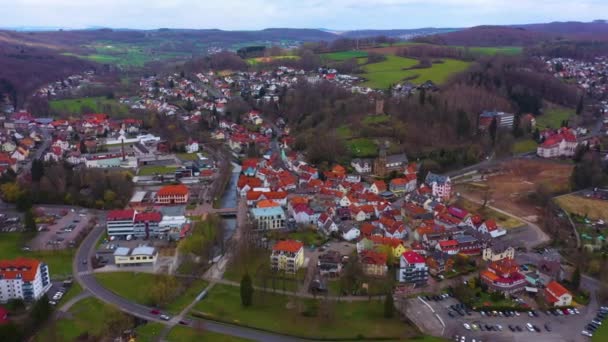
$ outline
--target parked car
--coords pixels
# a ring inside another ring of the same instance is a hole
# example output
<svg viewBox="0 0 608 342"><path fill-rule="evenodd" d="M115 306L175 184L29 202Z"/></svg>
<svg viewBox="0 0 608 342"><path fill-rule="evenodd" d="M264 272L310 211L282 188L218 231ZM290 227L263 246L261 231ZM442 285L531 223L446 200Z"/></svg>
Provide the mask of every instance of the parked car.
<svg viewBox="0 0 608 342"><path fill-rule="evenodd" d="M170 317L169 316L165 314L162 314L158 317L163 320L168 321L170 320Z"/></svg>

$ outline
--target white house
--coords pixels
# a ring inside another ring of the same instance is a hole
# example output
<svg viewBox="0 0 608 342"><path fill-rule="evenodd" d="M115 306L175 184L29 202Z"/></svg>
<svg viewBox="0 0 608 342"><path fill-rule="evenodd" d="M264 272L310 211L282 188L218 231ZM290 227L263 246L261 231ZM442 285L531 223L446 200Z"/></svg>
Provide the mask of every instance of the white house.
<svg viewBox="0 0 608 342"><path fill-rule="evenodd" d="M544 158L566 157L570 157L574 156L578 143L575 135L568 129L562 129L559 133L552 136L548 138L541 144L537 148L537 155Z"/></svg>
<svg viewBox="0 0 608 342"><path fill-rule="evenodd" d="M13 299L21 299L25 301L33 301L37 300L45 294L52 286L50 279L49 269L47 265L35 259L20 258L12 260L0 260L0 302L5 303Z"/></svg>
<svg viewBox="0 0 608 342"><path fill-rule="evenodd" d="M186 152L189 153L197 153L199 150L199 146L198 142L194 141L190 141L189 143L185 145Z"/></svg>

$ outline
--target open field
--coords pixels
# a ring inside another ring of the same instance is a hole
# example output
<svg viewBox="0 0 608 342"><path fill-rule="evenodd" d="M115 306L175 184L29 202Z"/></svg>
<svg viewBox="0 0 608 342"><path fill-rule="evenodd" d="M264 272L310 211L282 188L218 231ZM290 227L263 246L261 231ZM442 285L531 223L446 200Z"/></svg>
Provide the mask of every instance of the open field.
<svg viewBox="0 0 608 342"><path fill-rule="evenodd" d="M216 285L207 298L196 305L193 313L222 321L240 324L261 329L311 338L342 339L375 338L383 337L397 339L407 334L411 336L417 334L414 328L396 319L387 319L383 317L383 301L357 302L322 302L315 300L306 300L280 295L255 292L252 307L242 307L240 299L239 288L225 285Z"/></svg>
<svg viewBox="0 0 608 342"><path fill-rule="evenodd" d="M161 323L149 322L135 328L134 330L136 334L137 342L153 342L157 341L160 335L163 331L166 326Z"/></svg>
<svg viewBox="0 0 608 342"><path fill-rule="evenodd" d="M360 51L350 50L352 51L347 51L328 53L326 53L319 55L323 58L332 60L337 61L342 61L347 60L353 58L366 58L369 54L365 51Z"/></svg>
<svg viewBox="0 0 608 342"><path fill-rule="evenodd" d="M555 129L561 127L562 121L567 120L576 113L571 109L559 106L551 106L546 109L542 115L536 117L536 127L541 130L548 128L553 128Z"/></svg>
<svg viewBox="0 0 608 342"><path fill-rule="evenodd" d="M569 180L573 165L546 160L528 159L515 159L502 163L493 169L499 172L487 175L487 180L472 184L458 185L456 191L463 193L479 201L483 200L486 189L490 189L489 194L490 198L489 203L493 206L528 219L533 222L541 210L532 203L531 198L538 190L539 185L543 185L550 193L560 193L567 192L569 188Z"/></svg>
<svg viewBox="0 0 608 342"><path fill-rule="evenodd" d="M477 55L495 55L499 54L508 55L518 55L523 52L523 48L515 46L511 47L481 47L471 46L469 47L448 45L450 46L437 45L443 47L447 47L461 49L468 49L472 54ZM363 51L369 52L373 52L383 54L390 54L394 55L401 49L408 46L425 45L429 45L434 46L431 44L411 42L399 42L390 46L385 46L374 48L366 49Z"/></svg>
<svg viewBox="0 0 608 342"><path fill-rule="evenodd" d="M251 341L251 340L240 338L213 332L203 330L201 331L194 329L194 328L177 325L172 329L166 339L170 342L179 342L202 341L225 342L240 342Z"/></svg>
<svg viewBox="0 0 608 342"><path fill-rule="evenodd" d="M246 62L250 65L256 65L260 63L266 63L279 60L296 60L300 58L299 56L295 56L289 55L287 56L280 56L262 57L250 58L246 59Z"/></svg>
<svg viewBox="0 0 608 342"><path fill-rule="evenodd" d="M388 115L368 115L362 120L364 124L370 125L377 124L387 123L392 118Z"/></svg>
<svg viewBox="0 0 608 342"><path fill-rule="evenodd" d="M145 273L113 272L111 273L98 273L94 275L101 285L110 290L118 295L143 305L152 305L154 301L150 288L159 277L164 277L164 275L158 275ZM178 313L191 303L195 298L208 284L202 280L197 280L187 286L183 283L181 283L181 279L176 279L178 286L179 295L172 300L168 304L161 307L164 310L172 314Z"/></svg>
<svg viewBox="0 0 608 342"><path fill-rule="evenodd" d="M29 242L26 235L22 233L0 233L0 259L13 259L19 257L33 258L45 262L49 267L51 278L65 278L72 274L72 269L73 249L68 249L52 251L24 251L20 249Z"/></svg>
<svg viewBox="0 0 608 342"><path fill-rule="evenodd" d="M601 342L608 341L608 324L602 324L594 333L592 338L592 342Z"/></svg>
<svg viewBox="0 0 608 342"><path fill-rule="evenodd" d="M94 298L84 298L69 309L70 317L62 318L52 324L47 325L36 337L36 340L41 342L52 341L75 341L80 336L84 334L91 336L104 336L107 334L108 326L113 320L121 319L119 315L124 315L117 309Z"/></svg>
<svg viewBox="0 0 608 342"><path fill-rule="evenodd" d="M87 97L83 98L58 100L53 100L48 103L52 111L64 114L102 113L110 113L122 115L128 114L129 110L128 106L121 104L116 99L108 99L105 97Z"/></svg>
<svg viewBox="0 0 608 342"><path fill-rule="evenodd" d="M140 168L139 169L138 175L143 176L149 176L159 174L171 174L175 172L177 168L178 167L164 166L144 166Z"/></svg>
<svg viewBox="0 0 608 342"><path fill-rule="evenodd" d="M529 152L536 151L538 144L532 139L523 139L525 140L520 140L514 143L512 148L512 152L515 154L520 154Z"/></svg>
<svg viewBox="0 0 608 342"><path fill-rule="evenodd" d="M177 153L177 156L180 160L185 161L194 161L199 160L197 153Z"/></svg>
<svg viewBox="0 0 608 342"><path fill-rule="evenodd" d="M123 67L142 67L147 63L153 61L181 58L187 58L192 56L192 52L185 51L181 52L158 51L158 45L164 42L136 43L137 44L107 41L95 41L83 47L93 50L95 52L88 54L83 54L65 53L65 55L69 55L80 58L85 59L104 64L114 64Z"/></svg>
<svg viewBox="0 0 608 342"><path fill-rule="evenodd" d="M442 59L440 63L433 63L432 67L428 68L422 68L410 69L419 63L416 59L399 57L388 55L386 60L378 63L368 64L362 67L366 73L359 75L367 80L363 85L373 88L383 89L387 88L391 85L406 80L419 84L429 80L437 84L442 84L452 75L464 71L469 67L470 63L463 61L451 59Z"/></svg>
<svg viewBox="0 0 608 342"><path fill-rule="evenodd" d="M359 158L369 157L373 157L377 155L378 150L377 146L371 139L365 138L355 138L347 141L347 145L350 150L352 155Z"/></svg>
<svg viewBox="0 0 608 342"><path fill-rule="evenodd" d="M576 214L580 216L586 216L590 219L596 220L601 219L608 222L608 201L601 200L582 197L580 196L570 194L557 197L553 200L563 209L572 214Z"/></svg>
<svg viewBox="0 0 608 342"><path fill-rule="evenodd" d="M412 75L406 70L402 70L405 68L411 68L419 63L416 59L398 57L388 55L386 60L378 63L364 65L362 68L365 72L364 74L358 75L368 80L361 85L373 88L386 89L391 85L399 82L410 75Z"/></svg>

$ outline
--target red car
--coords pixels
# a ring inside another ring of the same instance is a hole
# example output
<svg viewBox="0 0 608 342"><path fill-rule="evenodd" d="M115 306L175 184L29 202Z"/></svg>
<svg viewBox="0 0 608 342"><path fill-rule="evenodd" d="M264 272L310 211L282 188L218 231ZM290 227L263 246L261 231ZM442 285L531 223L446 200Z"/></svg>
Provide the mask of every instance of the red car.
<svg viewBox="0 0 608 342"><path fill-rule="evenodd" d="M150 311L151 314L156 315L160 314L160 311L156 309L154 309Z"/></svg>

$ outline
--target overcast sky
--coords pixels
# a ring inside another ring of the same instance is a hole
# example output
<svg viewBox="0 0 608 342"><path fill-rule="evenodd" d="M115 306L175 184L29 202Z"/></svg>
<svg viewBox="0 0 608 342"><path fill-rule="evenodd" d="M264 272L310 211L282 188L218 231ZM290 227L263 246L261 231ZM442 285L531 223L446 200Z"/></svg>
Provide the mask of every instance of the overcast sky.
<svg viewBox="0 0 608 342"><path fill-rule="evenodd" d="M484 24L518 24L557 21L589 21L608 16L608 0L0 0L0 27L44 26L49 27L82 28L95 26L148 29L161 28L216 28L229 30L242 29L258 29L271 27L322 28L341 30L435 27L466 27Z"/></svg>

